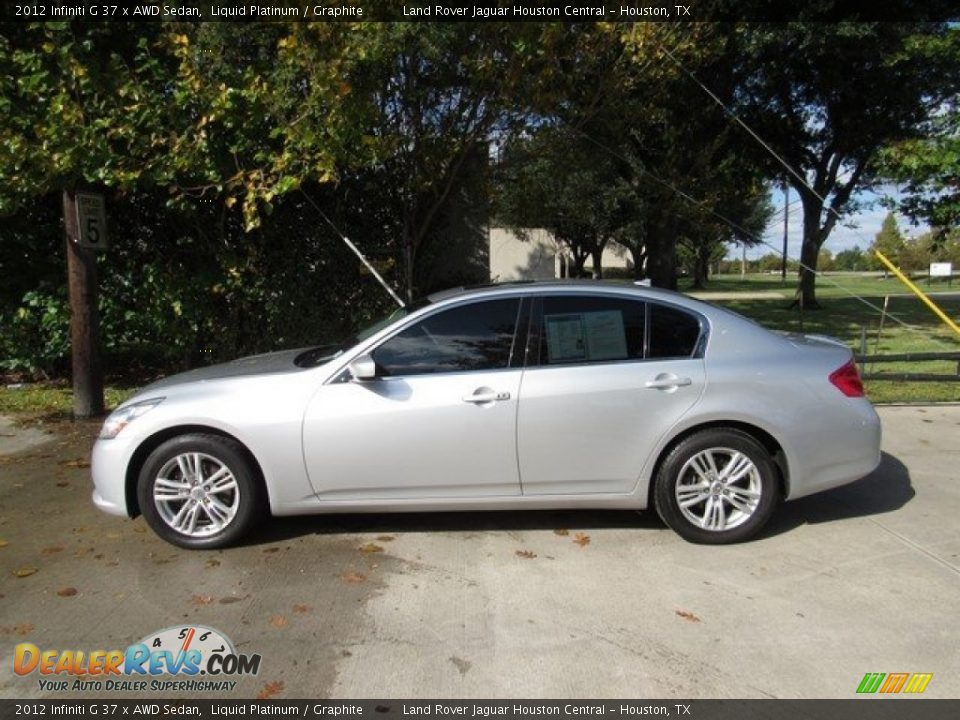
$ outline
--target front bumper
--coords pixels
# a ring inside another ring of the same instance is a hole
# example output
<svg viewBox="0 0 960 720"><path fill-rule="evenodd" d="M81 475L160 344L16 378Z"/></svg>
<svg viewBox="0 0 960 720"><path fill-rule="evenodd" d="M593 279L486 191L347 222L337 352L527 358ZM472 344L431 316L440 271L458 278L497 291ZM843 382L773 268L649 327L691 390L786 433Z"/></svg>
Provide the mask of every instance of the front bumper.
<svg viewBox="0 0 960 720"><path fill-rule="evenodd" d="M126 482L127 469L137 445L133 438L124 438L122 433L118 437L108 440L98 439L94 445L91 458L91 474L94 486L92 501L100 510L114 515L130 517L131 513L127 503Z"/></svg>

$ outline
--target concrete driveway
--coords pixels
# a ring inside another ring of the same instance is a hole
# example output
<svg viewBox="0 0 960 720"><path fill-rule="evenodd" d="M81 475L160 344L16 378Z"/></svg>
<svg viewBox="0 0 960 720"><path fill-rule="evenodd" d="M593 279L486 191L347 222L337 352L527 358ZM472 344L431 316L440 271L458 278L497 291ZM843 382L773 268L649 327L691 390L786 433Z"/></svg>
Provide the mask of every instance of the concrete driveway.
<svg viewBox="0 0 960 720"><path fill-rule="evenodd" d="M40 691L36 674L24 678L13 673L13 649L17 642L32 642L44 649L120 649L161 628L198 622L223 630L243 652L263 655L261 673L240 682L234 696L313 697L678 697L851 697L865 672L933 672L925 697L960 697L960 653L957 638L960 598L960 407L883 407L885 460L873 475L851 486L784 505L761 539L735 547L690 546L665 528L653 513L567 512L321 517L272 520L243 547L217 552L187 552L165 544L146 529L142 519L126 521L100 514L91 507L85 461L96 423L51 424L27 439L12 425L0 426L0 691L2 697L83 697Z"/></svg>

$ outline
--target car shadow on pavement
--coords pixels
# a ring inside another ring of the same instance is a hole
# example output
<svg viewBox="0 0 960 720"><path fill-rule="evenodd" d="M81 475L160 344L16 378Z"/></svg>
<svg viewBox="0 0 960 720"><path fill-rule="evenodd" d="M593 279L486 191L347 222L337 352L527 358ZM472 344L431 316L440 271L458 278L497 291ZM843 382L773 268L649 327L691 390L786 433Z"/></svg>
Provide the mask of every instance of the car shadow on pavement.
<svg viewBox="0 0 960 720"><path fill-rule="evenodd" d="M804 524L818 524L889 513L900 509L915 496L908 468L894 456L884 452L879 466L869 475L858 481L830 490L782 504L758 537L762 538L773 536L790 531Z"/></svg>
<svg viewBox="0 0 960 720"><path fill-rule="evenodd" d="M622 510L570 510L333 514L268 518L239 545L262 545L310 535L433 532L480 533L484 532L564 529L572 532L601 529L667 530L652 507L644 511ZM880 466L868 476L854 483L781 505L758 538L765 538L788 532L804 524L822 523L891 512L901 507L914 497L908 469L895 457L884 452Z"/></svg>
<svg viewBox="0 0 960 720"><path fill-rule="evenodd" d="M561 510L406 513L333 514L291 517L277 517L266 520L240 544L247 545L265 544L310 535L353 534L397 534L423 532L479 533L509 531L567 530L572 533L581 531L601 529L665 529L663 524L652 507L649 511L617 510Z"/></svg>

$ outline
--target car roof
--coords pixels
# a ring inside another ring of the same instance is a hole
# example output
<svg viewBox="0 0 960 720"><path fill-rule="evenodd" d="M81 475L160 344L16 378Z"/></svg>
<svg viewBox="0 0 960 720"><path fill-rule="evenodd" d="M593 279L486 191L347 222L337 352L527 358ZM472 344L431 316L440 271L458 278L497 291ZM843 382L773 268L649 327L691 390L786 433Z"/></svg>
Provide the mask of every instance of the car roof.
<svg viewBox="0 0 960 720"><path fill-rule="evenodd" d="M565 280L517 281L456 287L430 294L426 299L432 304L455 299L465 299L470 297L506 294L534 294L552 290L583 292L610 291L641 295L648 298L658 296L666 300L676 300L693 305L700 303L695 299L678 292L639 284L627 281L615 281L591 279L563 279Z"/></svg>

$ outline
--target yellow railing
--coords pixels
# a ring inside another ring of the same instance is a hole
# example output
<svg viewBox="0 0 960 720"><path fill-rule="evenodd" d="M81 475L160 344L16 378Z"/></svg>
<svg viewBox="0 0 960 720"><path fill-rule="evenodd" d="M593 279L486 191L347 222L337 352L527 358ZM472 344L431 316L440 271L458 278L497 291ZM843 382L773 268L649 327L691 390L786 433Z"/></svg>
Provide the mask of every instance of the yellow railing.
<svg viewBox="0 0 960 720"><path fill-rule="evenodd" d="M960 327L918 287L908 278L885 256L877 249L875 253L879 260L903 283L927 305L934 314L960 337Z"/></svg>

